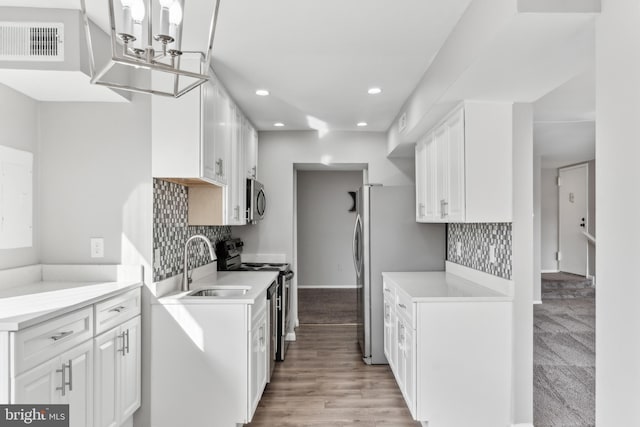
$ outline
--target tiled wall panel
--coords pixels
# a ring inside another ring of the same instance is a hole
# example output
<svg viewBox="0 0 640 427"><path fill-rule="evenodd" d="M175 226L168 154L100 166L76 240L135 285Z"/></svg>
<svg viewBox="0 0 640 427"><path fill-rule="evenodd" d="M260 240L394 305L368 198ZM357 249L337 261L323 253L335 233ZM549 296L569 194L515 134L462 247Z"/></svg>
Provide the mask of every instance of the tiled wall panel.
<svg viewBox="0 0 640 427"><path fill-rule="evenodd" d="M449 261L507 279L511 279L512 273L512 223L481 223L459 224L450 223L448 227L447 257ZM489 262L489 245L495 245L496 263ZM456 242L461 242L461 256L456 255Z"/></svg>
<svg viewBox="0 0 640 427"><path fill-rule="evenodd" d="M227 226L220 227L216 226L187 226L188 202L187 196L188 187L158 179L154 179L153 189L154 193L154 204L153 235L154 257L158 249L161 257L158 264L154 258L153 277L154 281L162 280L183 273L183 255L184 245L189 236L196 234L202 234L208 237L214 246L217 241L231 237L231 228ZM195 261L190 267L198 267L211 262L206 245L202 240L196 240L190 244L189 252L190 258Z"/></svg>

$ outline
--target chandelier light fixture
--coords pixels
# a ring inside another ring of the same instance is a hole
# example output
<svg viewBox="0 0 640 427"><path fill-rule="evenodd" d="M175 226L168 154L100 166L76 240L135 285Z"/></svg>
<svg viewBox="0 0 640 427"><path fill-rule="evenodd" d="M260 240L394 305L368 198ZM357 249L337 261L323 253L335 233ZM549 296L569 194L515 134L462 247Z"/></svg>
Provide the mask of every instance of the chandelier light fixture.
<svg viewBox="0 0 640 427"><path fill-rule="evenodd" d="M208 80L211 55L219 4L219 0L203 1L191 0L191 4L185 5L189 0L107 0L109 20L109 41L87 14L85 0L80 0L89 54L89 65L92 83L117 89L175 97L179 97Z"/></svg>

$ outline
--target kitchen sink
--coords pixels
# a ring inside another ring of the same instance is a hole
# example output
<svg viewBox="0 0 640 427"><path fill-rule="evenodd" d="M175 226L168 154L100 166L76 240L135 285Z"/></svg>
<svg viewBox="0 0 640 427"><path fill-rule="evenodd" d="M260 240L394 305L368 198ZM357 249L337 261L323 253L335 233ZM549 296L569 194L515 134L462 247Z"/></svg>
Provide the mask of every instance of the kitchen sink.
<svg viewBox="0 0 640 427"><path fill-rule="evenodd" d="M194 290L188 293L187 296L200 297L232 297L245 295L251 288L249 287L210 287L206 288L202 288Z"/></svg>

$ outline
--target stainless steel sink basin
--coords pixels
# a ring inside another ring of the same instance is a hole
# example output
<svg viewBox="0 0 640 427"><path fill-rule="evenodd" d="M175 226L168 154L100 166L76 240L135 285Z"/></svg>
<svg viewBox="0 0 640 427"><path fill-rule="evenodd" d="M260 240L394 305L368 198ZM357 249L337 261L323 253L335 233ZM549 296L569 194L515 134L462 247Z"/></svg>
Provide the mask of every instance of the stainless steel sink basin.
<svg viewBox="0 0 640 427"><path fill-rule="evenodd" d="M250 289L250 287L211 287L207 288L202 288L194 290L188 293L187 296L202 297L232 297L245 295Z"/></svg>

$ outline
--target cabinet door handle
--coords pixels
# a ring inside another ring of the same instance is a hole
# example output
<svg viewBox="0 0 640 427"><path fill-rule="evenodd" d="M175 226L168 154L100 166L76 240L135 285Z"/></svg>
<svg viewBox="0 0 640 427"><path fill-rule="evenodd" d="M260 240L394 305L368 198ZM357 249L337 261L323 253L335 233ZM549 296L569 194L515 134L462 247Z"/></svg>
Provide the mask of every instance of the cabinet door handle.
<svg viewBox="0 0 640 427"><path fill-rule="evenodd" d="M388 288L385 288L384 291L386 292L390 292L392 291Z"/></svg>
<svg viewBox="0 0 640 427"><path fill-rule="evenodd" d="M70 358L68 361L68 366L69 380L67 383L67 384L69 387L69 391L72 391L72 387L73 379L72 381L73 372L72 361Z"/></svg>
<svg viewBox="0 0 640 427"><path fill-rule="evenodd" d="M405 309L407 308L405 304L401 303L399 303L398 306L404 309Z"/></svg>
<svg viewBox="0 0 640 427"><path fill-rule="evenodd" d="M126 350L127 355L130 351L130 345L129 347L130 341L130 331L128 328L125 333L124 332L126 339L125 337L126 343L124 347ZM123 354L124 356L124 351Z"/></svg>
<svg viewBox="0 0 640 427"><path fill-rule="evenodd" d="M119 313L125 310L126 310L126 306L119 306L114 308L113 308L108 311L111 312L115 312Z"/></svg>
<svg viewBox="0 0 640 427"><path fill-rule="evenodd" d="M255 179L257 176L257 166L253 166L251 170L252 170L252 177Z"/></svg>
<svg viewBox="0 0 640 427"><path fill-rule="evenodd" d="M73 334L74 331L70 330L72 331L64 331L50 337L54 342L64 338L72 334Z"/></svg>
<svg viewBox="0 0 640 427"><path fill-rule="evenodd" d="M240 211L240 207L238 206L237 205L234 209L234 219L239 220Z"/></svg>
<svg viewBox="0 0 640 427"><path fill-rule="evenodd" d="M72 391L72 360L70 359L67 365L63 363L61 369L58 369L55 371L61 373L61 386L56 388L56 390L60 390L62 396L66 396L66 386L69 386L69 391ZM69 381L66 381L67 368L69 373Z"/></svg>
<svg viewBox="0 0 640 427"><path fill-rule="evenodd" d="M419 206L419 211L418 213L421 218L425 216L425 205L422 203L420 203Z"/></svg>
<svg viewBox="0 0 640 427"><path fill-rule="evenodd" d="M122 355L124 358L126 350L125 337L125 332L121 332L123 333L117 335L117 339L122 339L122 347L117 350L117 352L122 352Z"/></svg>
<svg viewBox="0 0 640 427"><path fill-rule="evenodd" d="M216 175L221 176L222 176L222 160L220 157L216 162Z"/></svg>

